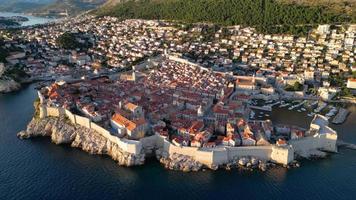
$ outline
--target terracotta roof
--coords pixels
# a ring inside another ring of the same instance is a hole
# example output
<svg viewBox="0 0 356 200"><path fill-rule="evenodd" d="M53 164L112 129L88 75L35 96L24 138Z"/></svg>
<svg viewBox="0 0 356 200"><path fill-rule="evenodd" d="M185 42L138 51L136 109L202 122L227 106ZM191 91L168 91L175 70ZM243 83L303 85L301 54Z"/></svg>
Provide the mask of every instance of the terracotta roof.
<svg viewBox="0 0 356 200"><path fill-rule="evenodd" d="M138 106L134 104L129 102L129 104L128 102L125 106L125 108L131 111L134 111Z"/></svg>
<svg viewBox="0 0 356 200"><path fill-rule="evenodd" d="M130 131L134 130L137 126L135 123L129 120L123 116L119 114L114 114L112 118L113 121L122 126L123 126Z"/></svg>

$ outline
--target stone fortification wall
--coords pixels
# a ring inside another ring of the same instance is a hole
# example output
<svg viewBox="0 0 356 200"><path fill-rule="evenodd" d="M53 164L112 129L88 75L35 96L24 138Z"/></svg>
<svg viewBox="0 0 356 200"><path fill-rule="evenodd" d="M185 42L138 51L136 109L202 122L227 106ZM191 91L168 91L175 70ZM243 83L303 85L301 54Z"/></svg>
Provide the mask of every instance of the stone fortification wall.
<svg viewBox="0 0 356 200"><path fill-rule="evenodd" d="M231 160L235 157L251 156L259 158L263 160L270 160L272 152L272 147L274 146L247 146L245 147L231 147L227 148L228 158Z"/></svg>
<svg viewBox="0 0 356 200"><path fill-rule="evenodd" d="M289 142L293 147L295 151L295 153L300 155L303 156L308 156L308 154L314 150L323 150L333 152L337 152L337 147L336 143L337 139L337 134L327 133L325 134L318 134L313 136L307 137L302 138L289 141Z"/></svg>
<svg viewBox="0 0 356 200"><path fill-rule="evenodd" d="M87 128L92 129L112 142L116 144L124 151L136 155L143 153L153 153L155 149L161 149L170 155L173 154L179 154L191 157L195 160L205 165L209 166L225 164L237 158L242 157L250 156L258 158L262 160L269 160L277 163L286 165L294 160L294 153L301 155L309 155L312 150L325 150L335 152L337 151L336 147L337 133L318 134L312 137L307 137L295 140L291 140L287 146L279 147L274 145L268 146L229 147L225 147L210 149L195 148L195 147L176 146L160 136L156 135L144 138L139 141L125 139L121 139L113 135L111 135L109 131L94 123L90 119L73 114L69 111L61 108L46 107L42 105L40 112L41 118L49 116L56 117L62 115L66 115L73 124L78 124Z"/></svg>
<svg viewBox="0 0 356 200"><path fill-rule="evenodd" d="M91 122L89 118L88 120L88 118L77 115L74 115L74 116L76 120L76 124L83 126L90 129L91 127Z"/></svg>
<svg viewBox="0 0 356 200"><path fill-rule="evenodd" d="M201 149L193 147L179 147L172 144L166 140L160 137L159 140L163 140L163 150L169 154L173 154L174 153L189 156L195 159L195 160L208 166L225 164L237 158L243 157L250 156L258 158L262 160L270 160L280 164L288 164L294 160L294 152L291 146L280 147L272 146L260 146L238 147L226 147L210 149Z"/></svg>
<svg viewBox="0 0 356 200"><path fill-rule="evenodd" d="M110 141L116 144L124 151L132 154L137 155L141 153L142 146L141 142L137 141L122 139L119 138L110 134L110 132L98 125L93 122L89 119L88 118L73 114L68 110L61 108L49 107L41 106L40 109L40 116L41 118L48 117L58 117L62 115L65 115L73 124L77 124L96 131L98 133L106 138Z"/></svg>

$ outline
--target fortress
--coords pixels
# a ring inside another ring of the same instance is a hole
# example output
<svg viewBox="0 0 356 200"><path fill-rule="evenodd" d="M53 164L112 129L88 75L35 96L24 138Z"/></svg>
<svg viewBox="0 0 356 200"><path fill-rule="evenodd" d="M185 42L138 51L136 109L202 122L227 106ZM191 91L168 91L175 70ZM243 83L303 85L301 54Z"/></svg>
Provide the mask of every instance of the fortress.
<svg viewBox="0 0 356 200"><path fill-rule="evenodd" d="M262 160L271 161L283 165L287 165L293 161L296 155L303 156L310 156L316 151L323 150L321 151L335 152L337 151L336 147L337 135L335 131L328 127L328 122L326 118L317 114L312 122L310 130L313 134L313 135L299 139L290 140L288 144L280 146L276 145L239 147L226 147L204 148L177 146L171 143L163 137L159 135L155 135L143 138L139 140L133 140L123 139L110 134L110 132L93 122L88 118L76 115L65 109L52 107L40 106L40 118L65 116L69 119L71 123L95 130L96 133L104 137L109 141L115 144L123 151L132 155L137 156L141 154L145 154L154 150L159 150L169 155L176 154L188 156L197 161L210 168L226 164L235 158L244 157L255 157Z"/></svg>

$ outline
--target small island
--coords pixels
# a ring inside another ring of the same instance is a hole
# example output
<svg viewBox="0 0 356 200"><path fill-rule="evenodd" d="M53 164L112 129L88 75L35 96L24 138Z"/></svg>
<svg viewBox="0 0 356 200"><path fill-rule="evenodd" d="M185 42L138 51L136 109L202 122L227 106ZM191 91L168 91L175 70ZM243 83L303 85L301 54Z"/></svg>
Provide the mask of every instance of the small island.
<svg viewBox="0 0 356 200"><path fill-rule="evenodd" d="M0 16L0 29L11 28L15 28L20 27L22 22L30 21L29 20L29 19L25 17L20 16L16 16L6 17Z"/></svg>

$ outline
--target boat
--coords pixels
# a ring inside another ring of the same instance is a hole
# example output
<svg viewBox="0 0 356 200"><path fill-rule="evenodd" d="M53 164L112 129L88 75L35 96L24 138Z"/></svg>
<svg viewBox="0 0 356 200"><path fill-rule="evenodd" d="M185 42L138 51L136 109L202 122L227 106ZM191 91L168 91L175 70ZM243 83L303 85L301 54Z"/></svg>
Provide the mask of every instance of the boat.
<svg viewBox="0 0 356 200"><path fill-rule="evenodd" d="M312 117L316 114L312 112L312 113L307 114L307 116Z"/></svg>
<svg viewBox="0 0 356 200"><path fill-rule="evenodd" d="M250 113L250 118L253 119L255 117L255 113L256 112L252 111Z"/></svg>
<svg viewBox="0 0 356 200"><path fill-rule="evenodd" d="M289 106L290 104L291 103L287 103L282 105L279 107L283 107L281 108Z"/></svg>
<svg viewBox="0 0 356 200"><path fill-rule="evenodd" d="M333 107L332 108L325 116L330 117L331 117L335 115L336 115L336 114L338 110L337 108Z"/></svg>
<svg viewBox="0 0 356 200"><path fill-rule="evenodd" d="M314 110L315 113L318 113L322 111L327 105L327 104L323 102L320 106L319 104L319 107L315 109Z"/></svg>
<svg viewBox="0 0 356 200"><path fill-rule="evenodd" d="M301 110L305 112L307 110L305 108L301 108Z"/></svg>

